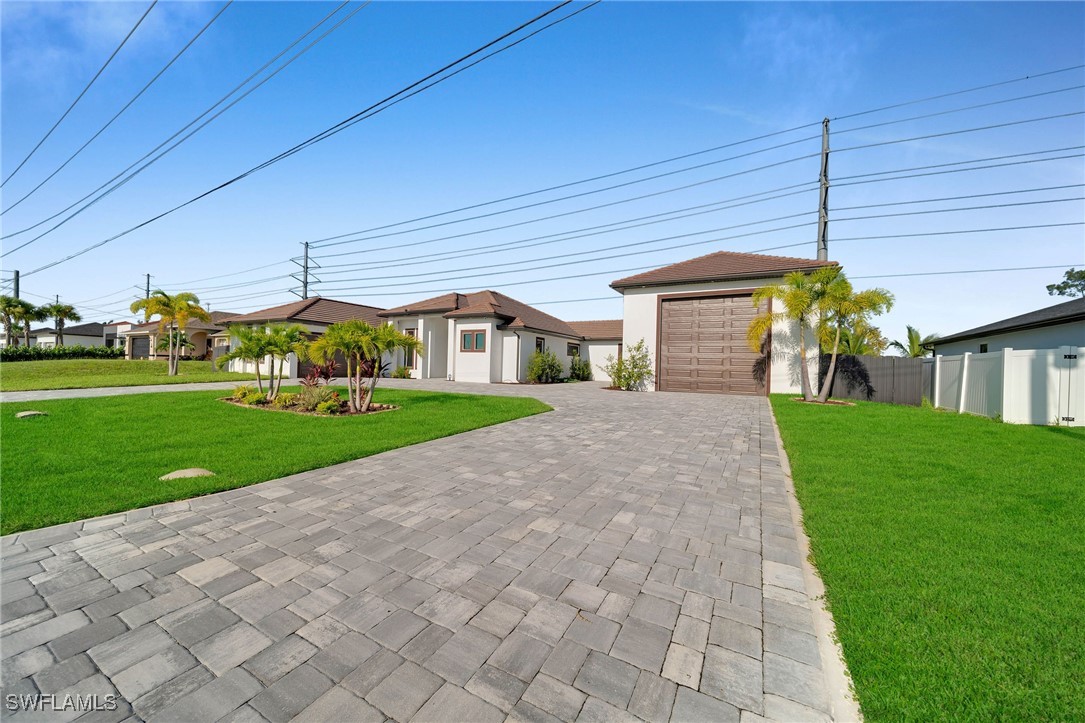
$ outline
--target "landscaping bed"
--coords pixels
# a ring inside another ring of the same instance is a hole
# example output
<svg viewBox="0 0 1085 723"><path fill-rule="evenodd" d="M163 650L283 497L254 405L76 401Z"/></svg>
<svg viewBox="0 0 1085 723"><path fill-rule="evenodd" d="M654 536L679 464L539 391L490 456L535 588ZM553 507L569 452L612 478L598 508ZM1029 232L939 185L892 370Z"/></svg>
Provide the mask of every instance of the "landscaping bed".
<svg viewBox="0 0 1085 723"><path fill-rule="evenodd" d="M0 363L0 391L15 391L176 384L199 382L237 382L255 379L254 375L212 370L208 361L181 361L178 376L167 376L167 362L162 360L86 359L7 362Z"/></svg>
<svg viewBox="0 0 1085 723"><path fill-rule="evenodd" d="M534 399L377 388L376 403L401 407L393 414L350 415L333 424L312 414L256 414L219 401L222 391L151 394L1 404L0 409L0 477L4 482L0 533L5 534L222 491L327 466L551 410L549 406ZM161 475L185 468L205 468L216 476L159 481ZM15 419L16 413L30 409L46 412L48 416Z"/></svg>
<svg viewBox="0 0 1085 723"><path fill-rule="evenodd" d="M771 401L790 462L814 560L827 586L826 596L863 711L868 720L1071 720L1085 708L1085 622L1081 611L1085 593L1085 485L1082 481L1085 428L1037 427L1003 424L984 418L911 407L859 402L853 407L798 404L785 395L774 395Z"/></svg>

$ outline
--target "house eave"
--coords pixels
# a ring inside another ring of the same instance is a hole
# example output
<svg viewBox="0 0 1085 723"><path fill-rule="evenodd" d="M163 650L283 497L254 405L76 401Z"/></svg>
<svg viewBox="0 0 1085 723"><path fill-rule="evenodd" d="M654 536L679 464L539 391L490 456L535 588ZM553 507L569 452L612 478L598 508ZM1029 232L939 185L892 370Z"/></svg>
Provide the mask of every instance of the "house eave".
<svg viewBox="0 0 1085 723"><path fill-rule="evenodd" d="M932 348L949 343L1005 334L1015 332L1061 325L1076 322L1085 321L1085 313L1077 313L1065 317L1021 324L994 329L964 332L954 335L941 338L931 342L928 347Z"/></svg>

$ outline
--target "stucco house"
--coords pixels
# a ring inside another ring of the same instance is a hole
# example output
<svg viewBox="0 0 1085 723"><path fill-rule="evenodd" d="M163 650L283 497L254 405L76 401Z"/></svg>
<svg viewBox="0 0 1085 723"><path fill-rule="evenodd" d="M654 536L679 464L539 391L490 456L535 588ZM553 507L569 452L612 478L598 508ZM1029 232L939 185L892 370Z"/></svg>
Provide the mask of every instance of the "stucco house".
<svg viewBox="0 0 1085 723"><path fill-rule="evenodd" d="M1030 349L1053 349L1065 346L1085 347L1085 298L1080 298L939 338L931 344L935 355L955 355L967 352L976 353L998 352L1005 348L1021 350Z"/></svg>
<svg viewBox="0 0 1085 723"><path fill-rule="evenodd" d="M568 374L570 358L578 355L592 363L596 378L600 379L601 372L595 365L603 360L593 358L591 342L575 326L492 289L468 293L451 293L383 311L378 314L402 332L420 337L427 352L420 358L399 353L392 364L409 367L413 378L435 378L484 383L508 383L527 382L527 361L535 351L552 350L562 364L564 374ZM612 329L600 331L610 339L592 339L601 350L609 341L612 354L619 343L613 332L613 325L620 325L621 321L611 321Z"/></svg>
<svg viewBox="0 0 1085 723"><path fill-rule="evenodd" d="M311 338L317 338L331 324L355 319L359 319L376 326L385 322L377 315L381 308L320 297L313 297L286 304L230 317L227 323L257 326L279 323L300 325L308 331ZM308 359L297 359L293 353L287 356L284 374L291 378L305 376L312 364ZM211 335L215 358L229 351L233 342L225 328ZM254 363L232 360L228 366L229 371L254 372ZM262 373L266 373L271 361L270 357L261 366ZM344 359L337 358L341 374L345 368Z"/></svg>
<svg viewBox="0 0 1085 723"><path fill-rule="evenodd" d="M64 346L82 346L89 347L106 345L105 324L92 322L69 326L65 326L63 330ZM43 328L30 331L30 342L32 346L40 346L46 348L53 348L59 345L59 334L55 328Z"/></svg>
<svg viewBox="0 0 1085 723"><path fill-rule="evenodd" d="M774 324L764 350L770 359L764 385L755 379L754 369L762 355L748 348L747 327L759 311L752 303L752 293L759 287L782 282L787 272L808 272L837 262L722 251L616 280L609 285L624 296L623 337L626 346L645 340L655 365L655 390L761 395L780 392L791 393L800 390L797 324L789 323ZM812 382L816 385L817 343L809 331L806 338Z"/></svg>
<svg viewBox="0 0 1085 723"><path fill-rule="evenodd" d="M193 348L183 350L182 356L186 358L200 359L206 357L211 347L213 335L222 331L232 318L238 315L234 312L224 311L215 311L210 313L211 321L190 320L186 325L185 334ZM147 323L131 325L123 334L127 359L166 359L167 351L157 349L160 333L159 322L153 321Z"/></svg>

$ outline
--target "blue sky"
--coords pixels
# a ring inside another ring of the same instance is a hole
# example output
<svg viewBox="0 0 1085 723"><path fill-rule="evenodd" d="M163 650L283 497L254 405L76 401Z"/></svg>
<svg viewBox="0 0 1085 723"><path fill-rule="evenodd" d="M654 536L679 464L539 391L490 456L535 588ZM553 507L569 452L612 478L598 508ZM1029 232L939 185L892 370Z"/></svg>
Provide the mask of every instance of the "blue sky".
<svg viewBox="0 0 1085 723"><path fill-rule="evenodd" d="M481 209L499 216L312 251L325 268L315 289L327 296L391 307L447 289L495 288L529 303L592 299L540 307L566 319L620 317L620 298L606 284L633 269L658 266L719 250L747 251L800 244L774 253L813 257L819 120L831 117L830 253L861 286L880 285L895 293L898 305L879 322L888 338L902 338L905 323L945 334L1057 302L1043 290L1062 270L886 278L888 274L1085 263L1082 195L1085 124L1080 115L963 133L959 131L1085 110L1082 69L850 118L861 111L1085 64L1085 7L1078 3L639 3L609 1L593 7L464 73L181 211L68 262L23 278L22 289L33 301L59 294L93 319L118 318L147 272L154 287L194 290L215 309L249 310L289 301L291 263L301 244L604 174L799 126L804 129L610 179ZM62 227L3 259L3 272L27 272L112 236L247 170L550 7L539 3L373 2L275 77L138 177ZM15 234L83 197L185 125L335 7L330 3L235 2L139 100L75 160L24 202L10 209L98 129L222 7L222 3L162 2L51 137L3 189L3 235ZM5 179L71 102L147 7L145 3L2 3L2 166ZM1037 152L1044 162L848 185L892 171ZM864 219L852 217L1002 204L1028 205ZM747 203L690 216L676 211L742 197ZM945 233L1042 224L1078 224L1018 231ZM508 209L587 190L591 195L519 210ZM5 252L52 224L3 240ZM618 223L658 214L660 222L629 229ZM469 249L514 242L520 246L482 254ZM560 240L610 223L610 233ZM801 189L747 198L800 183ZM843 240L892 234L901 239Z"/></svg>

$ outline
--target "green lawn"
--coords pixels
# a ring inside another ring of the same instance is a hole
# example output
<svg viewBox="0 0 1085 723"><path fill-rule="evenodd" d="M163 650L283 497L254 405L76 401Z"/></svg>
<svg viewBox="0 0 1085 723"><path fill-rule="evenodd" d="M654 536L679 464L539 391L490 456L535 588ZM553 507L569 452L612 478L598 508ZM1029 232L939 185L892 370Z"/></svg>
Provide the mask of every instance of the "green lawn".
<svg viewBox="0 0 1085 723"><path fill-rule="evenodd" d="M816 564L827 586L827 598L866 719L871 720L1080 720L1085 710L1085 429L1005 425L983 418L901 406L861 403L854 407L822 407L794 402L787 396L773 396L772 403L791 465Z"/></svg>
<svg viewBox="0 0 1085 723"><path fill-rule="evenodd" d="M272 479L551 410L535 399L377 389L376 402L400 405L401 409L372 415L348 417L315 417L240 407L217 401L223 392L185 392L0 404L0 474L3 486L0 533L5 534L225 490ZM157 478L166 473L187 467L202 467L216 472L216 476L163 482ZM28 409L44 411L50 416L15 419L15 413Z"/></svg>
<svg viewBox="0 0 1085 723"><path fill-rule="evenodd" d="M212 371L209 361L180 361L179 376L167 377L167 362L163 360L84 359L80 360L57 360L10 362L0 363L0 391L13 391L173 384L194 382L239 381L255 379L254 375L229 372Z"/></svg>

